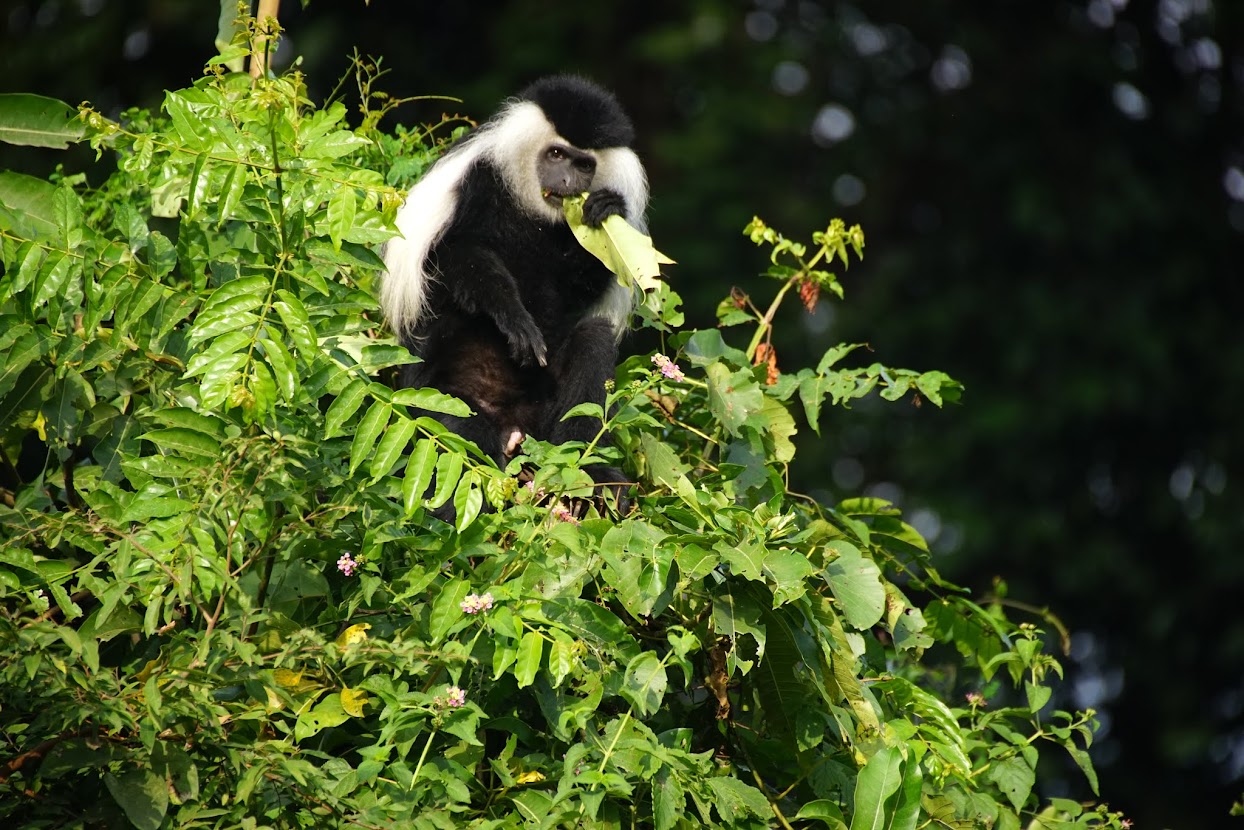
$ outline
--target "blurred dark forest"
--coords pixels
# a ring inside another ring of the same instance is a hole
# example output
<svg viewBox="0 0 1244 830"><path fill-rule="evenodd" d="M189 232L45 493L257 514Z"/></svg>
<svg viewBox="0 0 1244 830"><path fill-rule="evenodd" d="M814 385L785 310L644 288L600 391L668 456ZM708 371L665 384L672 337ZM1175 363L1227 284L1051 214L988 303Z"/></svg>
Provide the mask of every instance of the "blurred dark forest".
<svg viewBox="0 0 1244 830"><path fill-rule="evenodd" d="M867 341L886 364L946 371L967 385L963 403L946 409L874 402L828 417L822 439L803 429L795 485L825 501L866 492L895 500L932 541L944 573L985 592L1005 588L1009 600L1055 611L1073 632L1063 702L1099 710L1103 729L1095 751L1104 797L1143 828L1219 828L1244 787L1244 341L1239 332L1244 287L1244 2L1229 0L857 1L595 0L591 3L316 0L306 9L286 0L280 67L298 57L316 101L332 93L356 49L392 70L379 85L396 96L446 94L463 100L406 105L397 116L410 123L436 120L443 110L485 118L501 98L551 70L583 72L613 87L636 119L654 196L650 217L655 243L680 262L670 273L693 325L712 325L714 304L735 284L753 290L765 260L739 233L755 212L791 237L806 238L835 215L863 225L869 241L865 261L843 276L848 302L787 314L777 344L781 364L796 369L838 341ZM191 84L212 52L218 4L192 0L8 0L2 21L0 91L30 91L93 104L115 117L130 105L159 106L163 91ZM64 157L8 150L0 164L46 175ZM1070 775L1063 794L1086 794Z"/></svg>

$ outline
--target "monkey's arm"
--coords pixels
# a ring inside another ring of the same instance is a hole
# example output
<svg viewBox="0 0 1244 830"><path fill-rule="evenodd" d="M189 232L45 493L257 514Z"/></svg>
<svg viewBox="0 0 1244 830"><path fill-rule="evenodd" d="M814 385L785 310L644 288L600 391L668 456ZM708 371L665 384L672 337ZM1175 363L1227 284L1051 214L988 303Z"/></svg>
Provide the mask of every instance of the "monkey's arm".
<svg viewBox="0 0 1244 830"><path fill-rule="evenodd" d="M495 252L483 245L459 243L440 247L434 252L437 270L441 275L441 280L459 307L467 313L486 315L493 320L508 342L511 355L521 366L547 365L547 349L544 338L532 316L523 303L514 277Z"/></svg>

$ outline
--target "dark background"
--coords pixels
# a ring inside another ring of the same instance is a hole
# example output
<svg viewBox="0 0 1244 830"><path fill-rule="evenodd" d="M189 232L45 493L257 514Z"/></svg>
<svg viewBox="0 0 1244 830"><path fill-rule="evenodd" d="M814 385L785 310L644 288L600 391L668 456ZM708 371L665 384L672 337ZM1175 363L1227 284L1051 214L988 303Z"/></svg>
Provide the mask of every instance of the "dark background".
<svg viewBox="0 0 1244 830"><path fill-rule="evenodd" d="M1062 704L1099 709L1103 728L1095 750L1104 797L1143 828L1220 828L1244 787L1244 440L1244 339L1237 332L1244 296L1244 3L1237 0L1133 0L761 2L598 0L588 2L313 2L308 10L286 0L283 62L300 55L313 99L322 100L348 68L351 49L385 59L384 89L399 96L447 93L464 102L409 105L398 116L411 123L435 120L446 109L481 118L530 79L552 71L583 71L615 89L637 122L654 195L650 218L656 244L680 262L670 273L694 325L708 325L716 302L735 283L755 290L764 259L739 233L754 212L794 238L805 238L835 215L864 225L867 259L842 276L848 303L786 314L777 346L782 365L797 369L838 341L867 341L886 364L947 371L967 385L962 405L944 409L872 402L824 418L824 438L802 430L795 485L826 500L867 492L896 500L931 539L945 573L984 592L1002 577L1012 600L1054 610L1074 634ZM213 50L216 4L187 0L12 0L1 8L0 91L30 91L93 104L112 116L195 81ZM58 158L9 147L0 163L46 174ZM1054 778L1053 794L1083 795L1077 783Z"/></svg>

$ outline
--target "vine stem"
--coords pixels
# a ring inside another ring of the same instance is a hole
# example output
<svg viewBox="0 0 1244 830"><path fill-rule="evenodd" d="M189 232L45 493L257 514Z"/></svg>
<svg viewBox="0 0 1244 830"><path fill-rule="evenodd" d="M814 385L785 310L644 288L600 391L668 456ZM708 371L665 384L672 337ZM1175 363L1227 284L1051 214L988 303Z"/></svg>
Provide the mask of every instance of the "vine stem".
<svg viewBox="0 0 1244 830"><path fill-rule="evenodd" d="M778 292L761 320L756 332L746 352L749 361L753 360L757 349L766 334L772 327L772 321L786 294L801 277L805 272L801 271L796 275L786 282Z"/></svg>
<svg viewBox="0 0 1244 830"><path fill-rule="evenodd" d="M604 770L615 749L617 744L625 730L632 716L633 708L628 708L618 729L612 741L603 756L597 771L597 775L603 775ZM595 790L595 782L592 789Z"/></svg>
<svg viewBox="0 0 1244 830"><path fill-rule="evenodd" d="M412 777L408 791L412 791L429 752L432 741L437 732L436 728L432 729L424 746Z"/></svg>

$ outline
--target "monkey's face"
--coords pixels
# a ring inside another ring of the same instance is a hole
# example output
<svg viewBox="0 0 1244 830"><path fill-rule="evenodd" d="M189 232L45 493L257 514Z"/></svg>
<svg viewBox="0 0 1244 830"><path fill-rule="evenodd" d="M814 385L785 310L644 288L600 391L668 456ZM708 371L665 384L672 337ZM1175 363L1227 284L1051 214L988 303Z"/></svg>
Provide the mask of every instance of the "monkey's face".
<svg viewBox="0 0 1244 830"><path fill-rule="evenodd" d="M563 198L577 195L590 190L596 171L597 162L594 155L566 144L556 143L543 148L537 159L537 170L543 201L559 209Z"/></svg>

